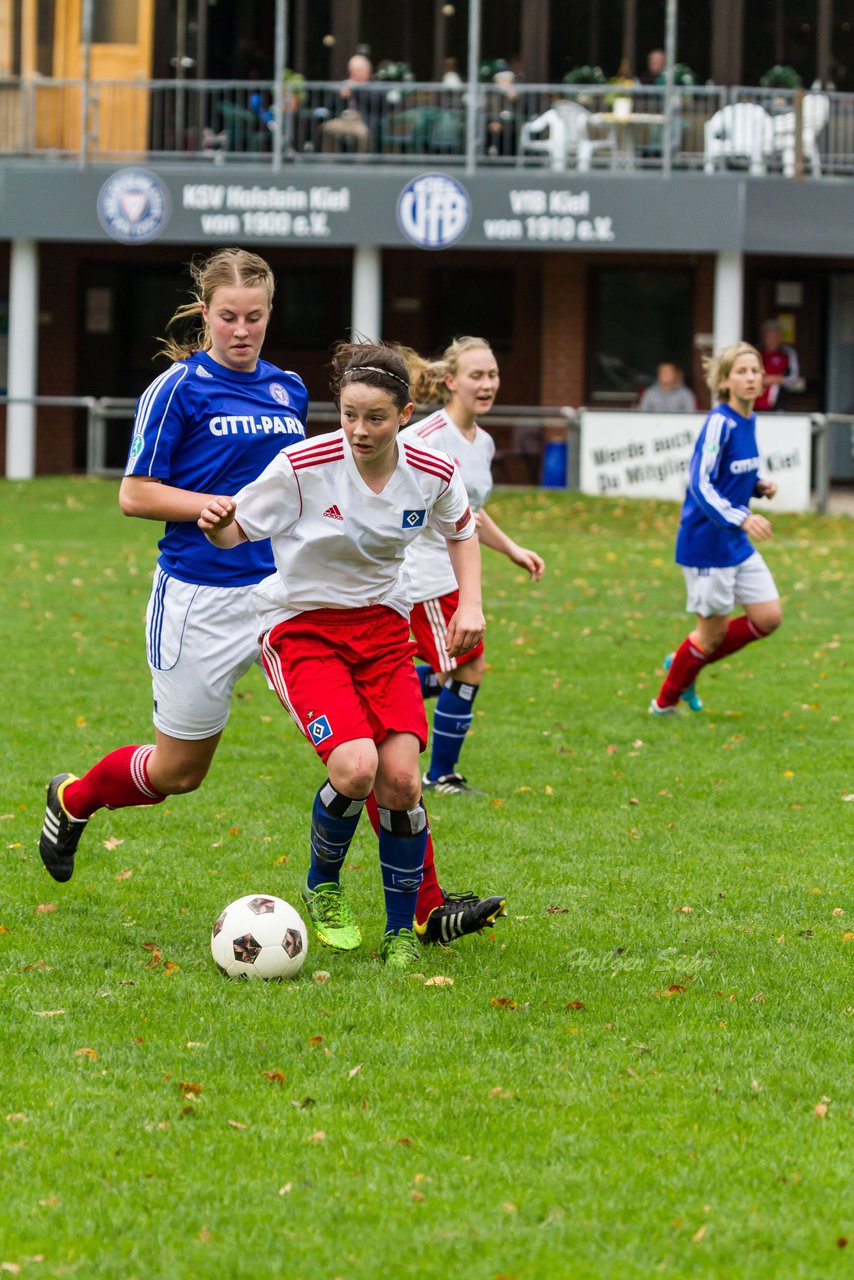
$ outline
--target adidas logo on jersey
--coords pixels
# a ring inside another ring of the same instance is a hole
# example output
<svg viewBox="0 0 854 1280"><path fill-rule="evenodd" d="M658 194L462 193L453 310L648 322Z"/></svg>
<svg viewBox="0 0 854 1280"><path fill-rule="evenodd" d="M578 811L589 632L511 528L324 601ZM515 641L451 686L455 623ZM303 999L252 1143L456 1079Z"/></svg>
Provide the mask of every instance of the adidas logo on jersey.
<svg viewBox="0 0 854 1280"><path fill-rule="evenodd" d="M214 375L209 370L199 363L196 367L197 376L205 378L212 379Z"/></svg>
<svg viewBox="0 0 854 1280"><path fill-rule="evenodd" d="M339 508L335 503L323 512L323 516L335 520L343 521L343 516Z"/></svg>

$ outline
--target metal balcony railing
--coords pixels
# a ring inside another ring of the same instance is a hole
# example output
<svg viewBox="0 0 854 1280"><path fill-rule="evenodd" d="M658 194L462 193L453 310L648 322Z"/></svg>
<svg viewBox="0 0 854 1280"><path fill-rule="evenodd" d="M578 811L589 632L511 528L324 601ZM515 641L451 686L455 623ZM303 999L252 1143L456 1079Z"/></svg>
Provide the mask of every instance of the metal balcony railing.
<svg viewBox="0 0 854 1280"><path fill-rule="evenodd" d="M755 175L854 177L854 94L771 90L743 87L675 86L669 96L664 87L533 85L454 87L431 83L372 83L358 88L348 103L341 98L338 84L323 82L290 83L278 104L270 81L95 81L0 78L0 156L47 158L72 162L178 161L205 164L248 162L261 165L431 162L449 167L574 169L582 171L745 171Z"/></svg>

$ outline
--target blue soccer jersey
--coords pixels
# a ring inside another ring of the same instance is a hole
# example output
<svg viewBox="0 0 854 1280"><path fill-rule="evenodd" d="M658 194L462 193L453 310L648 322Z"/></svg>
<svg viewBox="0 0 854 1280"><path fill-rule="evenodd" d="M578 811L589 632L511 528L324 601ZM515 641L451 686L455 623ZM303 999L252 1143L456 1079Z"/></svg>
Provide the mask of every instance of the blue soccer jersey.
<svg viewBox="0 0 854 1280"><path fill-rule="evenodd" d="M750 512L748 503L755 492L760 464L755 432L755 417L744 418L723 402L710 412L696 442L691 462L689 483L681 514L675 558L680 565L699 568L718 568L738 565L752 555L754 550L742 526Z"/></svg>
<svg viewBox="0 0 854 1280"><path fill-rule="evenodd" d="M257 477L281 450L304 438L308 396L301 378L260 360L254 372L238 372L218 363L203 351L175 362L148 387L138 401L125 475L153 477L175 487L202 493L230 496ZM246 543L226 553L214 547L193 521L167 522L160 546L159 564L165 572L186 582L223 587L252 585L275 570L270 542Z"/></svg>

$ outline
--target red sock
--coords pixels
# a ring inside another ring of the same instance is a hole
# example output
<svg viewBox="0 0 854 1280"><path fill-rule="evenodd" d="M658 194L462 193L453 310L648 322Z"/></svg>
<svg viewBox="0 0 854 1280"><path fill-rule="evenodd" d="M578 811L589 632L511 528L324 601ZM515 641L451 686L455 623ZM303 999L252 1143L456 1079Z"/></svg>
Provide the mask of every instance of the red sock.
<svg viewBox="0 0 854 1280"><path fill-rule="evenodd" d="M436 875L433 844L428 824L428 832L422 880L416 903L415 918L419 925L424 924L432 910L443 904L444 896ZM379 835L379 818L376 799L372 791L366 802L366 811L375 833Z"/></svg>
<svg viewBox="0 0 854 1280"><path fill-rule="evenodd" d="M87 819L102 806L114 809L131 806L152 805L160 803L166 798L152 787L148 777L147 761L155 746L129 745L113 751L97 763L80 779L67 784L62 796L63 803L70 815L79 819Z"/></svg>
<svg viewBox="0 0 854 1280"><path fill-rule="evenodd" d="M675 706L681 695L693 682L699 672L710 659L700 648L691 642L690 637L686 637L676 652L669 670L656 699L659 707Z"/></svg>
<svg viewBox="0 0 854 1280"><path fill-rule="evenodd" d="M768 633L761 631L745 614L730 621L722 643L708 658L708 663L714 663L732 654L752 642L765 637Z"/></svg>

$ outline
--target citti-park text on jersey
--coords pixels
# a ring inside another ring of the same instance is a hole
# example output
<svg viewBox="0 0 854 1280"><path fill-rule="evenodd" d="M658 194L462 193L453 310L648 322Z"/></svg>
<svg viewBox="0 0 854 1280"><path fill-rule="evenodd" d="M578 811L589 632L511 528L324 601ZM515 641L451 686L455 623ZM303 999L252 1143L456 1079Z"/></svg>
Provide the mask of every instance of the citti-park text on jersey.
<svg viewBox="0 0 854 1280"><path fill-rule="evenodd" d="M267 434L293 434L302 438L303 429L300 423L292 417L264 416L257 418L247 415L217 415L210 420L209 427L211 433L218 437L242 434L246 435L262 433Z"/></svg>

